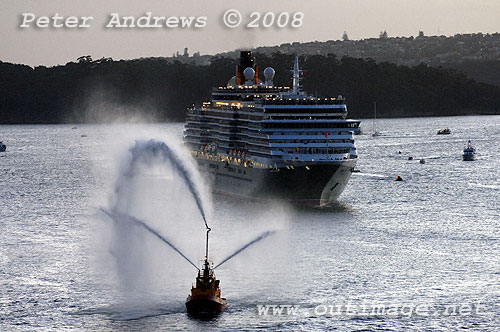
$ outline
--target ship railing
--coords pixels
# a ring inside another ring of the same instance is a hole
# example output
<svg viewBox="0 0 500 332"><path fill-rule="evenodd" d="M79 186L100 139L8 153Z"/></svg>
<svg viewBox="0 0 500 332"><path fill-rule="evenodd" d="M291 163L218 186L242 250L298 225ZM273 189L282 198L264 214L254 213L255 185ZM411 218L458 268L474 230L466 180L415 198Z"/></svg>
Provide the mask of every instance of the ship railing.
<svg viewBox="0 0 500 332"><path fill-rule="evenodd" d="M340 154L323 154L317 153L319 154L283 154L282 156L284 161L295 162L320 162L339 161L343 161L353 159L358 156L352 156L348 153Z"/></svg>
<svg viewBox="0 0 500 332"><path fill-rule="evenodd" d="M253 93L281 93L290 90L290 87L272 86L241 86L231 87L233 86L226 87L220 86L222 87L213 87L211 92L234 93L246 93L244 94Z"/></svg>
<svg viewBox="0 0 500 332"><path fill-rule="evenodd" d="M275 99L265 99L262 101L263 105L340 105L345 104L345 99L335 99L337 98L329 99L321 99L311 98L313 99L305 98L289 98L291 99L284 98L282 99L279 98Z"/></svg>

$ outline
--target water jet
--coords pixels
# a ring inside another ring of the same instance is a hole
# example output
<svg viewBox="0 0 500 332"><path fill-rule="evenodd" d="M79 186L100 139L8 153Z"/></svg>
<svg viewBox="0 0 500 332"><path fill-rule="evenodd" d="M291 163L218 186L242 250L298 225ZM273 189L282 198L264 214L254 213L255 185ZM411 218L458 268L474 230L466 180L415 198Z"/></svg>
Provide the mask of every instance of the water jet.
<svg viewBox="0 0 500 332"><path fill-rule="evenodd" d="M182 159L164 142L151 140L149 141L137 141L134 147L130 149L132 158L123 171L115 189L115 194L118 198L111 208L99 208L101 212L119 225L131 225L136 226L154 236L173 250L197 270L196 283L192 287L185 304L188 313L194 316L213 316L225 310L227 306L227 300L221 296L220 281L216 279L214 270L227 262L248 248L271 235L275 231L268 231L264 232L232 253L214 267L209 260L209 234L211 229L208 225L203 203L197 184L193 179L193 175L186 166ZM134 211L129 211L131 201L120 205L120 198L129 192L128 183L141 173L141 165L154 166L158 164L168 163L189 191L197 206L204 223L206 231L205 255L201 269L177 247L172 240L163 235L161 231L145 221L131 215Z"/></svg>

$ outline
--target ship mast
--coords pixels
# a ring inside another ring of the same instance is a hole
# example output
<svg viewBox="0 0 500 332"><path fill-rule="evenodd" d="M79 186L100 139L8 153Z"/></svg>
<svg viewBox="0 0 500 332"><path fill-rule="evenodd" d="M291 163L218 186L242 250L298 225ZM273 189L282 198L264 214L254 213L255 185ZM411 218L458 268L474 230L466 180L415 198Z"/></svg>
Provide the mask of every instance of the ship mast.
<svg viewBox="0 0 500 332"><path fill-rule="evenodd" d="M300 75L302 71L299 68L299 63L298 56L295 56L294 67L292 72L293 88L293 94L298 95L301 91L300 81L301 79Z"/></svg>
<svg viewBox="0 0 500 332"><path fill-rule="evenodd" d="M207 227L206 238L206 251L205 258L206 262L208 260L209 248L209 233L211 230L212 229Z"/></svg>
<svg viewBox="0 0 500 332"><path fill-rule="evenodd" d="M207 277L208 277L210 269L209 264L208 258L209 252L209 232L212 230L208 227L207 226L206 239L206 248L204 266L203 271L203 275Z"/></svg>

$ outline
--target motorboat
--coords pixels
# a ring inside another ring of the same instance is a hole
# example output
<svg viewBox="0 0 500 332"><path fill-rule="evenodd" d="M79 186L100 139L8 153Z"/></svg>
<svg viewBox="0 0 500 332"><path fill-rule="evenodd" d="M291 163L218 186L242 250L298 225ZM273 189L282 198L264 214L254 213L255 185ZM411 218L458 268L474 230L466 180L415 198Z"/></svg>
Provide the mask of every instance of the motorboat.
<svg viewBox="0 0 500 332"><path fill-rule="evenodd" d="M444 135L451 134L451 130L448 128L444 128L446 129L442 129L437 132L438 135Z"/></svg>
<svg viewBox="0 0 500 332"><path fill-rule="evenodd" d="M463 151L463 160L466 161L473 161L475 160L476 150L474 146L472 145L471 140L469 140Z"/></svg>

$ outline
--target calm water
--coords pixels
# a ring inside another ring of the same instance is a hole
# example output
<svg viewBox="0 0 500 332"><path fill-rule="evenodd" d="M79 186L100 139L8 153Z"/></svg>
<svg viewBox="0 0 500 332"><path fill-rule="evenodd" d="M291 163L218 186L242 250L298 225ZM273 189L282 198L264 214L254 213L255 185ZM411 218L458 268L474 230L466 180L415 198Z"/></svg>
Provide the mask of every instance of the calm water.
<svg viewBox="0 0 500 332"><path fill-rule="evenodd" d="M99 206L106 205L112 192L120 157L137 137L154 137L167 140L163 132L181 133L181 125L84 126L0 126L0 137L8 146L7 153L0 153L0 331L136 331L177 330L314 331L323 330L346 331L452 331L463 329L478 331L496 331L500 325L500 116L379 120L377 129L386 135L375 138L365 135L355 137L359 153L358 169L336 206L331 208L299 210L275 203L248 203L215 196L211 202L212 252L214 261L218 261L260 232L272 228L279 231L217 270L223 294L229 301L229 309L215 320L199 321L185 315L184 301L197 272L147 234L140 234L141 246L122 240L140 267L127 272L128 284L121 275L107 244L111 235L109 228L96 211ZM180 189L166 191L168 180L153 177L137 198L137 206L169 224L162 230L196 261L203 246L203 225L190 198ZM295 315L258 315L258 305L296 305L298 309ZM469 137L477 147L479 157L473 162L462 162L460 153ZM451 127L452 135L437 136L437 129ZM395 310L371 315L374 306ZM398 174L404 182L393 181ZM371 121L365 121L365 129L371 126Z"/></svg>

